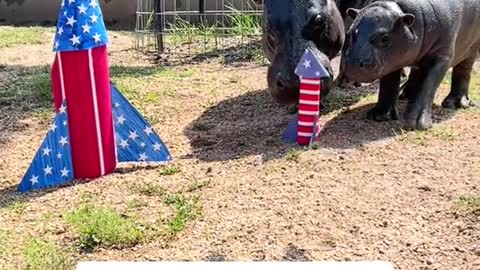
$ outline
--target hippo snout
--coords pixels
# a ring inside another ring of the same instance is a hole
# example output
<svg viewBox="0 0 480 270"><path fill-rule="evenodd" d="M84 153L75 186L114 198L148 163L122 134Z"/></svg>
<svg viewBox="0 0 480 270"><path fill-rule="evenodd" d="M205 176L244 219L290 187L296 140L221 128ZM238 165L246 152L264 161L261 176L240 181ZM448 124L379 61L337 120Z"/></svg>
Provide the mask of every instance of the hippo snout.
<svg viewBox="0 0 480 270"><path fill-rule="evenodd" d="M374 81L378 78L378 74L380 74L382 69L380 65L376 62L374 58L361 58L359 59L350 59L344 60L343 66L343 70L345 77L349 80L364 83L369 83Z"/></svg>
<svg viewBox="0 0 480 270"><path fill-rule="evenodd" d="M268 75L268 83L270 92L272 96L277 102L285 104L289 104L294 103L298 100L299 96L299 88L300 84L298 76L292 73L291 74L285 70L281 71L274 71L274 68L269 68Z"/></svg>

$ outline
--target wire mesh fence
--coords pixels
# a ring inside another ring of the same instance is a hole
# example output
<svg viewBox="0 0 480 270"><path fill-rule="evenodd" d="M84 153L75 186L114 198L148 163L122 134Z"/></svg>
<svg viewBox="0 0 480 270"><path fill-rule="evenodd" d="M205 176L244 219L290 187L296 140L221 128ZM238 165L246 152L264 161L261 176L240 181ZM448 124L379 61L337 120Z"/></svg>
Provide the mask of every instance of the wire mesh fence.
<svg viewBox="0 0 480 270"><path fill-rule="evenodd" d="M195 55L211 52L216 52L252 43L258 41L261 34L262 5L258 5L252 0L137 0L135 49L142 51L153 52L164 54Z"/></svg>

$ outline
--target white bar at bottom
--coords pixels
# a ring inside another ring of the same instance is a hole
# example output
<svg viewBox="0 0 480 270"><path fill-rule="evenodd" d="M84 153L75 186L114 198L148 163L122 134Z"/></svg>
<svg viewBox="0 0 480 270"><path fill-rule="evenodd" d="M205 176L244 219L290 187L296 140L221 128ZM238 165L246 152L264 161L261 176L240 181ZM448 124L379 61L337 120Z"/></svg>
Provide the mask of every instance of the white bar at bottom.
<svg viewBox="0 0 480 270"><path fill-rule="evenodd" d="M337 262L323 262L319 261L313 262L112 262L107 261L105 262L78 262L76 270L108 270L112 269L119 270L204 270L239 270L243 269L254 270L290 270L294 269L311 270L394 270L393 265L388 262L379 261Z"/></svg>

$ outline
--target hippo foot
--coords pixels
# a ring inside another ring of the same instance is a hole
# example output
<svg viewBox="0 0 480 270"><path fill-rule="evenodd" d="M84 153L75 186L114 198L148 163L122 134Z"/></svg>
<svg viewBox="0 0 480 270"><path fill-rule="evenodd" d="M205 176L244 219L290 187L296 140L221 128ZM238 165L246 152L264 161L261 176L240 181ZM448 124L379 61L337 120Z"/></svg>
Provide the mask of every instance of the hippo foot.
<svg viewBox="0 0 480 270"><path fill-rule="evenodd" d="M394 120L398 120L398 112L396 108L394 107L391 108L386 110L384 108L380 108L374 107L367 112L367 119L372 120L379 122Z"/></svg>
<svg viewBox="0 0 480 270"><path fill-rule="evenodd" d="M475 103L470 100L467 96L447 96L443 102L442 103L442 107L449 109L464 109L475 106Z"/></svg>
<svg viewBox="0 0 480 270"><path fill-rule="evenodd" d="M402 121L402 125L405 130L427 130L431 128L432 126L432 122L431 113L426 111L422 111L419 115L411 113L406 115Z"/></svg>

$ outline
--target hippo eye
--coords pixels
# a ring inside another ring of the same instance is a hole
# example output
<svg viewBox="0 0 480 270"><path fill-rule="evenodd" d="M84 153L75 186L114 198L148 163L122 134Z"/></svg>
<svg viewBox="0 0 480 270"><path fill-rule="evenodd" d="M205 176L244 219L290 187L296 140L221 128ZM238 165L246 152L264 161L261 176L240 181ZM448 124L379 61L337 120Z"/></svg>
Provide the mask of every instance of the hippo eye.
<svg viewBox="0 0 480 270"><path fill-rule="evenodd" d="M382 34L375 36L375 37L371 42L373 45L379 48L385 48L390 46L391 44L391 37L387 34Z"/></svg>

